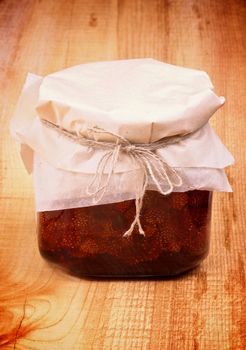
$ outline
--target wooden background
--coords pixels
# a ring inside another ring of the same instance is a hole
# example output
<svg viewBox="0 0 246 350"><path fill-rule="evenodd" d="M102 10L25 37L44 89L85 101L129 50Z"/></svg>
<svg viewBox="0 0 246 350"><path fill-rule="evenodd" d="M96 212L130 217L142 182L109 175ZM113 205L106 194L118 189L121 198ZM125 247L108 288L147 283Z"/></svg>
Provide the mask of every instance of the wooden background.
<svg viewBox="0 0 246 350"><path fill-rule="evenodd" d="M203 0L199 1L183 0L117 0L38 0L1 0L0 5L0 85L1 126L0 197L0 349L55 350L89 349L102 350L246 350L245 248L246 244L245 233L245 156L246 136L245 132L246 100L246 0ZM35 230L35 213L31 178L26 173L19 157L15 143L9 135L9 121L27 73L31 72L44 75L72 65L87 62L138 57L151 57L171 63L205 70L211 76L218 94L225 95L227 102L212 120L213 126L236 159L236 164L226 171L234 189L234 194L215 194L214 199L211 247L210 255L202 265L191 273L173 280L80 280L69 276L50 266L38 254Z"/></svg>

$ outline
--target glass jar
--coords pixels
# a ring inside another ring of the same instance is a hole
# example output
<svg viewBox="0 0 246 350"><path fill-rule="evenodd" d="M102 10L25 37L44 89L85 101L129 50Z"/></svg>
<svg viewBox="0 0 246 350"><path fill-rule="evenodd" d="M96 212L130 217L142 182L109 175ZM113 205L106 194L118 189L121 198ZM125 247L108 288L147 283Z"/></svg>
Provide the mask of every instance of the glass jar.
<svg viewBox="0 0 246 350"><path fill-rule="evenodd" d="M146 191L141 212L141 222L145 232L145 236L139 234L136 226L133 233L130 237L123 237L124 232L129 228L135 216L135 200L129 200L124 202L61 210L38 212L38 232L39 248L42 256L64 268L72 274L80 276L111 277L130 277L167 276L176 275L196 267L208 254L211 216L211 208L212 192L208 191L193 190L181 193L175 193L165 196L155 191Z"/></svg>

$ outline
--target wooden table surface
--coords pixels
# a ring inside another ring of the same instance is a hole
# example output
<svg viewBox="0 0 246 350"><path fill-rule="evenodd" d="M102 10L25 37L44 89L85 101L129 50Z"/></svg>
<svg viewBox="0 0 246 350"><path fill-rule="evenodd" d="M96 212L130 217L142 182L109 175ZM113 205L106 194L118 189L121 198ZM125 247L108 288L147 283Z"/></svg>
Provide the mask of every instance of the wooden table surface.
<svg viewBox="0 0 246 350"><path fill-rule="evenodd" d="M245 132L246 100L246 0L211 1L169 0L104 0L1 0L0 5L0 62L1 106L0 215L0 349L58 350L87 349L106 350L246 350L245 248L246 244L245 223L245 158L246 136ZM212 230L210 255L199 268L179 278L170 280L86 280L70 277L47 263L39 256L35 231L35 212L31 177L26 174L15 145L9 134L9 122L27 72L43 75L77 64L95 61L139 57L151 57L171 63L205 70L212 77L217 93L226 96L227 104L212 118L212 124L223 141L236 158L236 164L226 171L235 193L216 193L214 197Z"/></svg>

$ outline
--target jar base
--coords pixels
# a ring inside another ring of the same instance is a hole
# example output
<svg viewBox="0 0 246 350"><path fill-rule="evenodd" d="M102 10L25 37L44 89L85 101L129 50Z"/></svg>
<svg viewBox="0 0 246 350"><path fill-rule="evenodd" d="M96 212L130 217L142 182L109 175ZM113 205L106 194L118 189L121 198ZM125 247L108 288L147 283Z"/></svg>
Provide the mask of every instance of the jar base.
<svg viewBox="0 0 246 350"><path fill-rule="evenodd" d="M70 257L66 259L66 262L62 262L56 255L51 254L51 253L40 249L40 253L43 258L56 266L66 273L73 276L81 278L98 279L137 279L170 278L174 278L177 276L188 273L198 267L207 256L208 254L208 250L198 257L194 258L194 255L190 260L188 265L187 262L187 256L185 256L186 262L185 266L181 260L179 266L170 264L170 259L169 264L167 267L167 255L165 254L165 259L154 261L148 261L136 266L123 266L118 262L108 261L109 265L107 266L103 265L103 258L98 266L102 269L102 272L98 272L98 268L94 265L94 269L91 261L84 262L80 259L75 259ZM172 255L172 261L177 263L177 257ZM108 274L104 272L108 270ZM112 268L108 269L110 265Z"/></svg>

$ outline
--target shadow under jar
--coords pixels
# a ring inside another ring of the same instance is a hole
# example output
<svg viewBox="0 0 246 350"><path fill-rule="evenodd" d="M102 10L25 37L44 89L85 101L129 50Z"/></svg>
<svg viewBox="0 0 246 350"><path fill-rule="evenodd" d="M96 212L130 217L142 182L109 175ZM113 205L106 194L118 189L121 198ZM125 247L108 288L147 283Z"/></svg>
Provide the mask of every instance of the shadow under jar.
<svg viewBox="0 0 246 350"><path fill-rule="evenodd" d="M194 268L207 256L209 248L212 192L195 190L181 193L175 193L165 196L155 191L146 191L141 214L141 222L145 232L145 236L139 234L136 226L130 237L123 237L124 232L129 228L135 216L135 201L131 200L116 203L79 208L40 212L38 214L38 232L39 248L43 257L61 266L74 275L81 276L110 277L131 277L166 276L176 275Z"/></svg>

